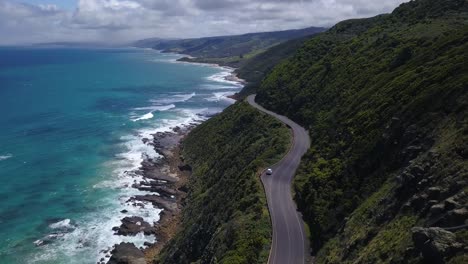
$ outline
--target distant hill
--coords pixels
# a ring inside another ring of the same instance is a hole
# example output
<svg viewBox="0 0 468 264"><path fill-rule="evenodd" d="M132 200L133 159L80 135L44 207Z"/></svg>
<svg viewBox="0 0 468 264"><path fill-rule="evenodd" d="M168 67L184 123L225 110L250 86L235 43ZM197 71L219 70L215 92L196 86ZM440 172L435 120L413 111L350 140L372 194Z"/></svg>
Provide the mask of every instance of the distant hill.
<svg viewBox="0 0 468 264"><path fill-rule="evenodd" d="M238 67L235 71L238 77L247 81L248 82L242 90L242 91L235 95L239 99L255 92L255 91L259 86L264 77L267 76L276 65L292 56L306 41L313 36L307 36L290 40L274 46L259 54L248 59Z"/></svg>
<svg viewBox="0 0 468 264"><path fill-rule="evenodd" d="M315 27L309 27L309 28L290 30L269 32L251 33L240 35L222 36L187 39L169 40L157 39L146 39L135 42L133 46L147 48L151 48L165 52L172 52L189 55L197 58L185 58L186 61L198 62L215 63L236 67L240 66L244 62L249 59L273 46L289 40L310 36L325 30L325 28Z"/></svg>
<svg viewBox="0 0 468 264"><path fill-rule="evenodd" d="M30 45L34 47L49 48L117 48L122 47L122 44L118 44L99 42L67 42L64 41L60 42L49 42L32 44Z"/></svg>

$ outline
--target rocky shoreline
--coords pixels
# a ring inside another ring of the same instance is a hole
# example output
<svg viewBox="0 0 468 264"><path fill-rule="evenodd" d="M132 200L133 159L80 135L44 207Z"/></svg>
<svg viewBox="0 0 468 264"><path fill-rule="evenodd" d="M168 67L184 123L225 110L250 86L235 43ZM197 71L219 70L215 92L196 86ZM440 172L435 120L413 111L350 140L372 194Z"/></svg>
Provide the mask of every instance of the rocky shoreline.
<svg viewBox="0 0 468 264"><path fill-rule="evenodd" d="M148 158L143 161L140 168L136 171L128 172L130 178L135 175L143 177L143 180L137 182L136 179L131 187L148 193L131 197L127 202L136 207L142 207L146 204L151 204L156 208L161 209L160 218L157 222L151 223L146 222L141 217L129 215L121 219L121 225L113 227L114 235L130 236L134 236L140 233L147 235L155 235L157 242L155 243L145 242L146 248L138 248L132 243L127 243L123 242L114 246L111 251L103 251L107 256L96 263L101 264L115 264L119 263L138 264L150 263L160 251L163 247L175 234L180 220L181 206L187 194L188 189L186 185L191 172L191 167L183 162L181 155L181 140L199 123L191 123L187 125L174 127L170 132L159 132L152 135L154 139L143 138L143 143L154 146L155 151L162 156L155 160ZM126 209L121 212L127 214ZM110 259L106 263L106 258Z"/></svg>
<svg viewBox="0 0 468 264"><path fill-rule="evenodd" d="M152 263L167 242L176 234L181 218L182 207L188 191L187 184L192 169L189 165L184 163L181 153L181 143L183 139L198 123L189 123L191 124L173 127L170 132L159 132L152 135L154 139L143 138L143 143L154 146L155 151L163 157L156 160L148 159L142 162L140 169L134 173L143 177L144 181L136 182L131 186L141 191L151 192L149 194L137 195L126 201L134 206L143 206L143 203L150 203L156 208L162 209L157 222L151 224L138 217L127 216L121 220L122 224L112 228L116 235L135 235L142 232L146 235L156 235L156 243L145 242L146 248L138 248L132 243L121 242L114 247L106 257L111 256L106 264L139 264ZM216 64L211 64L216 67L232 69L231 73L225 77L225 80L246 85L246 81L238 77L233 68ZM96 264L105 264L106 259L102 259ZM199 63L191 61L184 61L179 59L178 61L189 63ZM234 94L227 97L236 100ZM211 63L201 62L206 65Z"/></svg>

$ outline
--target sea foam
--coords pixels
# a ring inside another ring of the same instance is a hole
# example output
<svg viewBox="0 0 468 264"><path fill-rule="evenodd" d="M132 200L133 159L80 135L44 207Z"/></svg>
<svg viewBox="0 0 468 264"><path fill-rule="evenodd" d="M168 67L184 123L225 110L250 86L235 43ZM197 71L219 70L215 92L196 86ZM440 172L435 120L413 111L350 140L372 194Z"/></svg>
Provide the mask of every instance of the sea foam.
<svg viewBox="0 0 468 264"><path fill-rule="evenodd" d="M150 119L154 117L153 113L151 112L148 113L142 116L132 120L132 121L137 122L135 121Z"/></svg>
<svg viewBox="0 0 468 264"><path fill-rule="evenodd" d="M234 99L227 97L234 94L233 92L214 92L211 97L205 98L205 100L212 102L218 102L223 100L232 103L236 102L235 101Z"/></svg>
<svg viewBox="0 0 468 264"><path fill-rule="evenodd" d="M97 189L108 190L115 190L114 195L106 197L100 204L101 210L90 213L85 217L78 219L76 224L69 219L65 219L48 226L54 231L46 237L62 243L41 244L42 252L34 257L33 261L46 261L56 259L63 255L70 256L78 256L86 252L95 252L88 256L98 262L103 257L107 263L109 253L113 246L122 242L132 242L138 247L145 247L144 242L154 243L158 241L154 235L147 236L141 233L134 236L119 236L114 234L113 227L120 226L122 218L126 216L141 216L146 222L154 223L159 220L162 209L156 208L150 203L141 202L141 206L135 206L128 200L132 197L149 193L132 187L133 183L145 180L142 176L134 172L139 170L143 161L150 159L155 160L161 157L155 150L153 146L143 139L147 138L151 142L155 133L171 131L174 127L187 125L204 121L210 116L220 112L224 108L213 106L202 108L184 108L180 103L186 102L197 95L196 92L186 93L161 95L161 98L153 98L148 101L154 105L132 108L133 121L156 119L152 125L149 121L145 128L141 128L128 135L120 137L122 151L105 165L112 173L112 177L92 186ZM233 103L234 101L226 96L233 94L233 90L239 89L240 83L224 79L232 73L226 70L206 78L213 83L207 84L213 93L204 95L200 95L201 99L211 102L218 102L222 101ZM174 112L174 118L160 119L155 118L154 111L169 111ZM56 231L71 226L70 232L58 233ZM72 258L71 264L80 263L80 259ZM144 114L138 115L138 111L145 111Z"/></svg>
<svg viewBox="0 0 468 264"><path fill-rule="evenodd" d="M72 229L75 227L71 224L71 220L69 219L65 219L51 224L48 226L52 229Z"/></svg>
<svg viewBox="0 0 468 264"><path fill-rule="evenodd" d="M205 78L208 80L219 83L229 84L235 87L236 88L240 88L244 85L240 83L241 82L230 80L227 78L231 75L232 75L233 70L231 69L224 68L225 70L221 72L217 73L207 77Z"/></svg>
<svg viewBox="0 0 468 264"><path fill-rule="evenodd" d="M157 105L145 107L141 107L133 108L133 110L143 110L160 111L167 111L171 109L177 107L173 104L169 104L171 105Z"/></svg>
<svg viewBox="0 0 468 264"><path fill-rule="evenodd" d="M151 111L139 117L131 119L134 121L134 122L142 120L152 119L154 116L153 112L156 111L167 111L176 107L174 104L169 104L171 105L158 105L146 107L141 107L133 108L133 110L140 111L145 110L149 110Z"/></svg>
<svg viewBox="0 0 468 264"><path fill-rule="evenodd" d="M4 155L0 155L0 161L8 159L14 156L11 154L6 154Z"/></svg>
<svg viewBox="0 0 468 264"><path fill-rule="evenodd" d="M158 104L170 104L188 101L190 99L196 95L196 94L194 91L193 93L187 94L174 94L165 96L161 98L155 99L151 99L150 102Z"/></svg>

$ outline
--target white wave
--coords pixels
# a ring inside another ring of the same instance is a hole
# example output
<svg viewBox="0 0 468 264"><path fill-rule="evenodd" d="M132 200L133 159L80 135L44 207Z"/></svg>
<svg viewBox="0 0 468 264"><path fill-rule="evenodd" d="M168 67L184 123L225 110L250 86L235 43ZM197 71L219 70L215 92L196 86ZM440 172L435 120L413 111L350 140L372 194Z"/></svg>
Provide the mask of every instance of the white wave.
<svg viewBox="0 0 468 264"><path fill-rule="evenodd" d="M143 120L150 119L154 117L153 112L149 112L149 113L143 115L139 117L132 120L134 122L141 120Z"/></svg>
<svg viewBox="0 0 468 264"><path fill-rule="evenodd" d="M6 154L4 155L0 155L0 161L8 159L14 156L11 154Z"/></svg>
<svg viewBox="0 0 468 264"><path fill-rule="evenodd" d="M213 82L229 84L239 88L243 87L243 84L237 81L230 80L226 79L231 75L232 75L233 70L231 69L225 69L225 70L207 77L205 78Z"/></svg>
<svg viewBox="0 0 468 264"><path fill-rule="evenodd" d="M238 91L239 90L239 86L214 84L204 84L200 86L201 89L206 90L234 90Z"/></svg>
<svg viewBox="0 0 468 264"><path fill-rule="evenodd" d="M111 174L107 179L94 185L93 190L106 192L110 189L112 194L92 203L100 209L89 213L73 222L68 218L48 226L54 231L53 235L63 227L70 225L75 228L70 231L53 237L51 242L44 243L38 240L34 243L40 244L41 250L30 260L34 263L67 263L74 264L83 263L83 259L88 259L95 263L104 257L106 263L110 259L106 257L114 245L123 242L132 242L138 247L144 247L144 242L155 243L157 238L153 235L149 236L140 233L135 236L120 236L114 235L113 227L121 225L121 219L126 216L139 216L149 223L153 223L159 220L161 209L156 208L150 203L143 202L141 207L136 207L127 201L132 197L149 193L131 187L133 183L146 180L141 176L132 172L140 168L142 162L147 159L156 159L161 158L152 145L142 142L145 137L152 143L153 133L171 131L173 127L197 123L206 120L208 114L213 114L222 111L221 107L199 108L195 109L181 108L175 108L173 118L161 119L148 125L152 126L140 129L131 134L121 137L123 150L104 165L103 172ZM172 99L189 100L196 93L174 96ZM163 105L158 105L153 107L163 107ZM128 213L121 213L125 209ZM153 108L149 111L157 111Z"/></svg>
<svg viewBox="0 0 468 264"><path fill-rule="evenodd" d="M155 209L150 203L143 203L143 208L137 208L129 204L122 205L120 200L114 198L107 200L108 203L103 205L104 211L97 212L88 216L79 223L79 227L68 233L53 233L39 240L32 242L41 247L41 251L36 254L32 259L32 263L62 263L79 264L84 263L82 259L87 259L89 263L96 263L103 257L106 263L109 259L106 255L110 255L110 251L114 245L123 242L128 242L133 243L138 247L145 247L143 242L156 242L156 238L153 234L148 236L141 233L134 236L120 236L114 235L113 227L121 225L120 219L127 215L132 216L139 216L149 223L157 222L159 218L160 209ZM129 213L125 214L120 212L121 208L125 208ZM127 193L124 198L129 197L130 193Z"/></svg>
<svg viewBox="0 0 468 264"><path fill-rule="evenodd" d="M234 103L235 101L234 99L227 97L232 95L235 93L229 92L214 92L211 97L206 98L204 99L211 102L215 102L224 101L231 103Z"/></svg>
<svg viewBox="0 0 468 264"><path fill-rule="evenodd" d="M176 63L179 58L177 57L175 57L170 58L160 58L148 60L151 62L155 62L170 63Z"/></svg>
<svg viewBox="0 0 468 264"><path fill-rule="evenodd" d="M52 229L62 229L60 230L66 229L70 229L74 228L74 225L71 224L71 220L69 219L65 219L51 224L48 226Z"/></svg>
<svg viewBox="0 0 468 264"><path fill-rule="evenodd" d="M158 111L162 112L163 111L167 111L176 107L174 104L169 104L171 105L156 105L152 106L144 107L133 108L133 110L140 111L144 110L148 110L151 111L141 116L134 118L130 119L134 122L142 120L145 120L153 118L154 116L153 112Z"/></svg>
<svg viewBox="0 0 468 264"><path fill-rule="evenodd" d="M152 112L155 111L166 111L176 107L174 104L169 104L171 105L157 105L145 107L141 107L133 108L133 110L151 110Z"/></svg>
<svg viewBox="0 0 468 264"><path fill-rule="evenodd" d="M159 215L162 210L154 207L151 203L141 201L141 206L135 207L128 201L131 197L149 193L131 187L133 183L145 180L140 176L131 172L141 167L141 162L148 158L155 159L160 157L151 145L143 143L142 138L152 138L152 134L159 130L149 128L139 130L134 134L128 135L120 138L126 142L121 146L126 150L116 156L116 159L109 161L106 165L105 171L111 171L113 178L99 183L93 186L96 189L113 189L113 194L97 202L100 209L81 218L73 231L55 236L52 241L49 237L34 242L43 249L34 258L34 263L55 263L62 259L71 264L81 264L84 257L94 264L103 257L106 263L110 259L105 255L109 255L114 245L123 242L133 243L137 247L144 247L145 242L155 243L157 238L153 235L146 236L142 233L132 236L116 236L112 228L121 225L121 219L127 216L139 216L149 223L156 223L159 219ZM69 219L48 225L55 230L68 225L73 225ZM169 130L168 126L160 129ZM125 209L128 213L121 213Z"/></svg>
<svg viewBox="0 0 468 264"><path fill-rule="evenodd" d="M142 116L132 120L132 121L137 122L135 121L150 119L154 117L153 113L151 112L148 113Z"/></svg>
<svg viewBox="0 0 468 264"><path fill-rule="evenodd" d="M126 216L139 216L149 223L158 222L161 209L155 208L151 203L141 202L141 206L134 207L128 200L132 197L149 193L131 187L133 183L145 180L141 176L132 172L138 169L145 159L156 159L160 157L155 151L153 146L143 142L143 138L152 139L152 134L163 130L168 132L178 120L158 123L158 127L141 129L134 133L121 138L124 142L121 147L125 150L118 154L115 159L105 164L104 171L112 171L111 178L94 185L94 189L113 189L113 194L97 202L100 209L81 218L73 231L62 235L49 242L47 237L34 243L41 246L41 251L34 258L34 263L51 263L62 262L57 260L65 259L67 263L75 264L82 263L83 257L95 263L104 257L106 263L110 259L105 255L110 255L110 251L114 245L123 242L133 243L137 247L144 247L145 242L155 243L157 238L153 235L146 236L142 233L132 236L116 236L112 228L121 225L121 219ZM66 219L48 226L57 228L71 223L70 219ZM184 117L179 121L185 121ZM126 209L127 213L121 211Z"/></svg>
<svg viewBox="0 0 468 264"><path fill-rule="evenodd" d="M196 95L196 93L194 92L190 94L177 94L171 95L167 97L156 99L151 99L150 102L160 104L170 104L187 101Z"/></svg>
<svg viewBox="0 0 468 264"><path fill-rule="evenodd" d="M113 171L114 178L95 184L93 188L106 189L110 188L116 190L117 197L109 197L108 200L110 205L102 206L110 211L113 207L113 212L103 212L96 217L88 220L85 228L81 228L73 232L74 235L67 234L64 239L72 239L71 244L87 244L92 241L91 246L95 249L109 249L115 244L122 242L132 242L138 247L143 247L145 242L156 242L155 236L146 236L142 233L135 236L119 236L113 235L112 227L121 225L120 219L126 216L140 216L148 223L158 222L161 209L154 208L152 204L143 202L143 208L137 207L127 202L131 197L149 193L131 187L133 183L145 180L140 175L131 173L141 167L141 162L148 158L155 159L160 157L154 150L153 146L143 143L143 138L153 139L153 133L171 131L173 127L186 125L204 120L205 119L197 114L207 109L177 109L178 113L178 118L172 119L163 119L154 126L156 127L142 129L131 135L120 138L126 142L121 146L126 150L116 156L115 160L109 162L106 166ZM96 255L95 259L105 258L106 253L100 253ZM96 235L90 236L86 235L97 231ZM120 212L126 210L126 214ZM78 254L73 252L68 253L69 254Z"/></svg>

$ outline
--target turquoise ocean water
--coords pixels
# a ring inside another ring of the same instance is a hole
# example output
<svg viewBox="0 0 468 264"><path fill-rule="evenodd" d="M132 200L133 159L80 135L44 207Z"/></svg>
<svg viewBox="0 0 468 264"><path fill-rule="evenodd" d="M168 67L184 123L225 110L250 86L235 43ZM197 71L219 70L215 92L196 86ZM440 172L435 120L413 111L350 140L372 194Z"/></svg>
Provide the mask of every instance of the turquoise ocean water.
<svg viewBox="0 0 468 264"><path fill-rule="evenodd" d="M237 83L224 80L230 70L217 67L174 62L180 56L172 54L162 54L155 51L129 48L119 49L26 48L0 48L0 263L95 263L106 254L101 252L122 241L132 242L141 247L145 241L154 242L157 238L149 236L122 237L113 235L112 227L120 225L120 219L125 216L119 211L126 209L133 215L139 215L149 222L157 221L160 210L147 206L140 210L124 203L128 198L141 192L128 186L135 180L125 176L124 171L137 168L145 155L158 156L151 147L143 144L142 139L158 131L167 131L174 126L204 120L211 114L219 112L233 102L225 96L237 91L242 87Z"/></svg>

